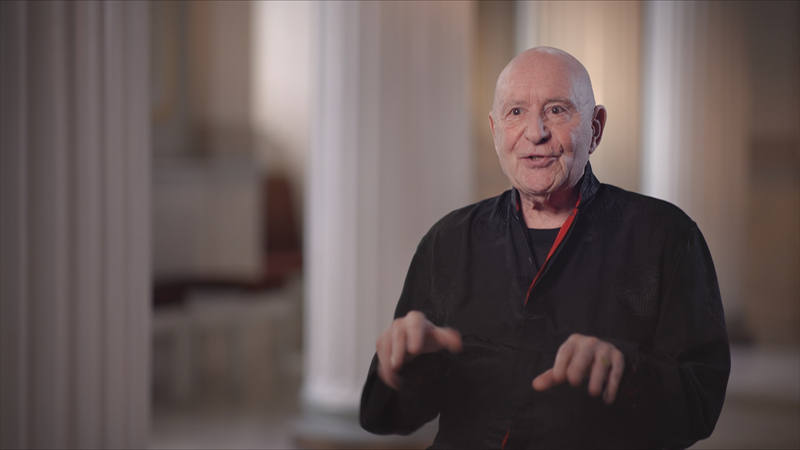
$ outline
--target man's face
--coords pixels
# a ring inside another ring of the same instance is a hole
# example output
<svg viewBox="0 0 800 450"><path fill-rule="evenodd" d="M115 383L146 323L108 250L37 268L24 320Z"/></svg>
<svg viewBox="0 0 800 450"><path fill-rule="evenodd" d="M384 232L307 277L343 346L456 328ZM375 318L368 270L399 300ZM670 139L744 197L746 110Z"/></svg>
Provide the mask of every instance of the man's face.
<svg viewBox="0 0 800 450"><path fill-rule="evenodd" d="M494 107L489 117L496 150L502 168L514 187L524 196L546 196L561 191L566 192L576 185L582 177L585 166L599 139L593 139L592 122L597 108L593 108L593 101L589 87L582 84L582 80L560 56L542 53L533 55L511 64L498 82Z"/></svg>

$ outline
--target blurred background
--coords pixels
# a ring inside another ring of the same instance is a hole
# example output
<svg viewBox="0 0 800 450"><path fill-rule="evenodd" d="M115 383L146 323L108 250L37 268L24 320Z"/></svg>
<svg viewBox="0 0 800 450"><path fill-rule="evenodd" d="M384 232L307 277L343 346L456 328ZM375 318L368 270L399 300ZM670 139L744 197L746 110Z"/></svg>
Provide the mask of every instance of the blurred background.
<svg viewBox="0 0 800 450"><path fill-rule="evenodd" d="M378 335L389 325L414 248L431 225L450 210L498 194L510 187L497 162L488 123L496 77L515 53L540 44L558 47L575 55L590 71L597 100L610 111L603 142L590 161L600 181L671 201L686 211L704 232L716 264L732 346L733 366L726 403L714 434L695 448L800 448L800 5L796 2L537 2L515 1L413 2L327 2L163 1L159 2L2 2L2 207L1 448L284 448L425 447L431 443L436 424L406 438L379 438L362 431L356 422L359 397Z"/></svg>

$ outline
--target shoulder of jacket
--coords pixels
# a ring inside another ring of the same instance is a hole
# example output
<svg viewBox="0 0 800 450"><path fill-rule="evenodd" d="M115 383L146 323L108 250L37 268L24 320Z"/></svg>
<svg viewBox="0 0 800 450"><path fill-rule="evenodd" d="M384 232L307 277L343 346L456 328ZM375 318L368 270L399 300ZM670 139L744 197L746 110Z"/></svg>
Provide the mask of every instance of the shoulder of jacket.
<svg viewBox="0 0 800 450"><path fill-rule="evenodd" d="M679 227L684 229L695 227L695 222L679 207L671 202L603 183L593 199L594 204L587 208L590 212L605 209L610 205L620 209L623 214L636 216L643 220L649 219L654 222L666 225Z"/></svg>
<svg viewBox="0 0 800 450"><path fill-rule="evenodd" d="M478 202L462 207L452 211L437 221L430 229L429 234L447 233L448 234L461 230L467 230L475 223L479 221L494 220L503 221L507 220L511 206L510 198L512 190L507 190L500 195L482 200Z"/></svg>

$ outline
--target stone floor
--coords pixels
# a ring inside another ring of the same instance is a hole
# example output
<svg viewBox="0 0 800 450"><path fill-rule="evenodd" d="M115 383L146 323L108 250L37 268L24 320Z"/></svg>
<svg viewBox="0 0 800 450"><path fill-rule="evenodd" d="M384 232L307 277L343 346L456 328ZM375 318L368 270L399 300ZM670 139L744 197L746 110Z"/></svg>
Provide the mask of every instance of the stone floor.
<svg viewBox="0 0 800 450"><path fill-rule="evenodd" d="M733 366L727 400L714 434L708 439L698 443L692 448L765 448L800 448L800 350L735 347L731 350ZM249 448L298 448L298 444L291 436L300 412L298 402L299 380L289 380L256 402L245 399L234 401L217 396L216 400L191 403L182 406L161 402L155 403L150 444L151 449L208 448L244 449Z"/></svg>
<svg viewBox="0 0 800 450"><path fill-rule="evenodd" d="M281 401L269 408L256 408L233 405L220 405L209 407L185 408L167 407L155 408L152 421L150 449L284 449L297 448L290 433L293 422L298 414L298 407L294 401Z"/></svg>
<svg viewBox="0 0 800 450"><path fill-rule="evenodd" d="M732 369L726 401L715 431L709 439L697 443L693 448L731 448L752 449L800 448L800 349L783 349L734 346L732 350Z"/></svg>

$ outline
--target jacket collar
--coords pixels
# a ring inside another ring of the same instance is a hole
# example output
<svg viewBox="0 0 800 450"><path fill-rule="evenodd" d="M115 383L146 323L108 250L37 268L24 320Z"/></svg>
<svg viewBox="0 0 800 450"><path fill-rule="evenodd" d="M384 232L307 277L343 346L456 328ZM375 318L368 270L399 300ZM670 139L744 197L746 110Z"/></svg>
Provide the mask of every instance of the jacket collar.
<svg viewBox="0 0 800 450"><path fill-rule="evenodd" d="M586 204L596 193L600 187L600 183L593 173L590 162L587 162L583 176L580 182L580 201L581 205ZM511 204L513 211L519 211L520 199L520 195L516 188L512 187Z"/></svg>

